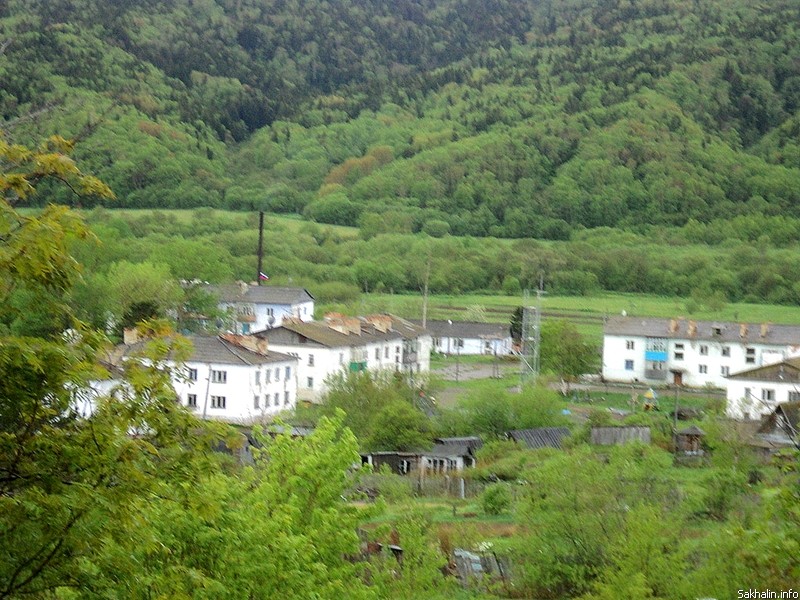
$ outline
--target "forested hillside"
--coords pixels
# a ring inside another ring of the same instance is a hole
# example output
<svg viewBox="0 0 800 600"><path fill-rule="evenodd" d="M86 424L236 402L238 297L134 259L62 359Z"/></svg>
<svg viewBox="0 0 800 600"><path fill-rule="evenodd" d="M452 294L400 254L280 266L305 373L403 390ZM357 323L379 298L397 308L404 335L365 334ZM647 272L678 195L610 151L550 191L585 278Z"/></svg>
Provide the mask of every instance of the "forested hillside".
<svg viewBox="0 0 800 600"><path fill-rule="evenodd" d="M296 212L319 222L359 225L373 233L426 231L431 234L568 239L580 228L619 227L643 231L646 225L689 226L701 242L708 223L745 222L758 215L800 219L800 5L791 0L527 1L523 0L319 1L313 0L131 0L111 4L97 0L9 0L0 4L0 125L18 140L26 143L53 132L81 138L75 156L115 190L118 207L218 207ZM43 187L38 199L71 201L68 190Z"/></svg>

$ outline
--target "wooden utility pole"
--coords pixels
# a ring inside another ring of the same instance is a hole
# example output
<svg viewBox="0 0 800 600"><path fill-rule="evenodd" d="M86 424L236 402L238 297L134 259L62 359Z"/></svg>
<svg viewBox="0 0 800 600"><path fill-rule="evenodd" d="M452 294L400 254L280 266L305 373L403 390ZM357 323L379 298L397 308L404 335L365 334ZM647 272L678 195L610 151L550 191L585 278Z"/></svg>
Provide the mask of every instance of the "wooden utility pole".
<svg viewBox="0 0 800 600"><path fill-rule="evenodd" d="M261 286L262 277L263 245L264 211L259 211L259 236L257 254L257 270L256 279L257 285Z"/></svg>

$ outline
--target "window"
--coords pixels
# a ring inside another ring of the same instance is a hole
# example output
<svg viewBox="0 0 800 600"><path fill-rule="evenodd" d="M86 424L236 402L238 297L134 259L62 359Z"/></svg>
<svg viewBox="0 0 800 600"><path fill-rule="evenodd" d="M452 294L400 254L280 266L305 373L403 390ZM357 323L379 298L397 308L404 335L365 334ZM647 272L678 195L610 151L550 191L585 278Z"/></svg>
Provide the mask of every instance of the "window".
<svg viewBox="0 0 800 600"><path fill-rule="evenodd" d="M285 369L285 374L284 378L286 382L287 381L291 378L291 368L290 366L286 366Z"/></svg>
<svg viewBox="0 0 800 600"><path fill-rule="evenodd" d="M243 323L242 326L242 333L245 334L249 333L250 331L250 324L248 323Z"/></svg>
<svg viewBox="0 0 800 600"><path fill-rule="evenodd" d="M457 338L456 341L456 347L459 348L463 348L464 346L464 339L460 338Z"/></svg>
<svg viewBox="0 0 800 600"><path fill-rule="evenodd" d="M796 391L789 391L788 394L788 401L791 402L796 402L800 401L800 392Z"/></svg>
<svg viewBox="0 0 800 600"><path fill-rule="evenodd" d="M722 335L722 327L716 326L712 326L712 334L716 336L718 336Z"/></svg>
<svg viewBox="0 0 800 600"><path fill-rule="evenodd" d="M211 372L211 379L213 383L226 383L227 379L227 371L213 370Z"/></svg>
<svg viewBox="0 0 800 600"><path fill-rule="evenodd" d="M256 385L260 385L260 375L261 375L260 371L256 371L255 374L255 383Z"/></svg>
<svg viewBox="0 0 800 600"><path fill-rule="evenodd" d="M211 408L222 409L226 408L226 396L219 396L211 395Z"/></svg>
<svg viewBox="0 0 800 600"><path fill-rule="evenodd" d="M762 388L762 393L761 397L763 401L770 401L770 402L775 400L775 390L773 389L764 388L763 390Z"/></svg>
<svg viewBox="0 0 800 600"><path fill-rule="evenodd" d="M197 369L192 368L188 368L188 379L191 381L197 381L198 375Z"/></svg>
<svg viewBox="0 0 800 600"><path fill-rule="evenodd" d="M275 393L274 396L274 406L279 406L280 402L280 393Z"/></svg>
<svg viewBox="0 0 800 600"><path fill-rule="evenodd" d="M730 347L728 346L724 346L721 350L721 355L724 357L730 357Z"/></svg>
<svg viewBox="0 0 800 600"><path fill-rule="evenodd" d="M675 350L683 350L684 348L684 344L682 343L676 343L675 346Z"/></svg>
<svg viewBox="0 0 800 600"><path fill-rule="evenodd" d="M280 368L275 368L274 373L275 382L281 381L280 380Z"/></svg>
<svg viewBox="0 0 800 600"><path fill-rule="evenodd" d="M387 345L384 349L384 358L389 358L389 348Z"/></svg>
<svg viewBox="0 0 800 600"><path fill-rule="evenodd" d="M635 341L633 340L626 340L626 350L634 350L635 348Z"/></svg>
<svg viewBox="0 0 800 600"><path fill-rule="evenodd" d="M400 346L396 346L395 349L395 354L400 354Z"/></svg>
<svg viewBox="0 0 800 600"><path fill-rule="evenodd" d="M285 392L284 393L284 404L286 405L290 404L290 393L291 392L287 391Z"/></svg>
<svg viewBox="0 0 800 600"><path fill-rule="evenodd" d="M708 346L706 345L700 345L699 348L699 354L705 356L709 355L708 354Z"/></svg>
<svg viewBox="0 0 800 600"><path fill-rule="evenodd" d="M721 366L721 375L726 377L730 374L730 370L729 366Z"/></svg>
<svg viewBox="0 0 800 600"><path fill-rule="evenodd" d="M344 364L344 353L339 353L339 364L342 365Z"/></svg>
<svg viewBox="0 0 800 600"><path fill-rule="evenodd" d="M752 395L751 394L751 388L747 387L745 388L744 389L744 398L746 399L750 399Z"/></svg>
<svg viewBox="0 0 800 600"><path fill-rule="evenodd" d="M187 397L187 406L192 408L196 408L197 406L197 395L195 394L188 394Z"/></svg>
<svg viewBox="0 0 800 600"><path fill-rule="evenodd" d="M267 308L266 309L266 315L269 316L274 316L274 308L270 307L269 307Z"/></svg>
<svg viewBox="0 0 800 600"><path fill-rule="evenodd" d="M674 354L674 360L679 361L684 359L684 354L682 351L678 352L676 351Z"/></svg>
<svg viewBox="0 0 800 600"><path fill-rule="evenodd" d="M308 357L308 366L312 367L315 363L313 354L309 354Z"/></svg>
<svg viewBox="0 0 800 600"><path fill-rule="evenodd" d="M746 348L746 352L745 361L748 364L754 364L755 362L755 349L753 348Z"/></svg>
<svg viewBox="0 0 800 600"><path fill-rule="evenodd" d="M313 379L312 377L308 377L307 380L307 388L312 389L313 389Z"/></svg>
<svg viewBox="0 0 800 600"><path fill-rule="evenodd" d="M700 366L699 364L698 370L700 374L707 374L708 370L707 365L705 365L701 364Z"/></svg>
<svg viewBox="0 0 800 600"><path fill-rule="evenodd" d="M265 372L265 383L270 383L271 379L271 371L270 369L266 369Z"/></svg>
<svg viewBox="0 0 800 600"><path fill-rule="evenodd" d="M375 351L375 360L380 360L380 348L376 348Z"/></svg>
<svg viewBox="0 0 800 600"><path fill-rule="evenodd" d="M260 396L258 395L254 395L254 399L253 403L254 409L259 409L260 407Z"/></svg>
<svg viewBox="0 0 800 600"><path fill-rule="evenodd" d="M632 360L625 360L625 370L627 370L632 371L634 368L634 361Z"/></svg>

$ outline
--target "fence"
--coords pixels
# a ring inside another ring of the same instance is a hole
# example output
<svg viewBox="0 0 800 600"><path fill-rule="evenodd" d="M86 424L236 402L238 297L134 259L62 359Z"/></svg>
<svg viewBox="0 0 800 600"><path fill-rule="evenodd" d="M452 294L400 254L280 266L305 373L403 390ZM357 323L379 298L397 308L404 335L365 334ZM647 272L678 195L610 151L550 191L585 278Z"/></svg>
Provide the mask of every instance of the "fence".
<svg viewBox="0 0 800 600"><path fill-rule="evenodd" d="M365 476L361 479L360 489L366 492L368 496L383 495L388 497L395 496L440 497L445 496L453 498L474 498L481 495L487 485L485 482L476 481L455 476L432 475L420 477L419 472L413 471L407 475L381 474L373 474Z"/></svg>

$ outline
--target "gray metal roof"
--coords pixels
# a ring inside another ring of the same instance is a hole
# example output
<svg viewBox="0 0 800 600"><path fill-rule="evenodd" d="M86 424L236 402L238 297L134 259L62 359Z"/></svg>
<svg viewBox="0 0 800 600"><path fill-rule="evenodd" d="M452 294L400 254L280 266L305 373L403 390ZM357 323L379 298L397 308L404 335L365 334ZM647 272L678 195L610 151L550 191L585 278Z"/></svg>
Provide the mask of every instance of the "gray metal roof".
<svg viewBox="0 0 800 600"><path fill-rule="evenodd" d="M293 305L315 300L313 296L304 288L298 287L282 287L266 285L257 286L248 284L240 285L232 285L209 286L209 291L217 296L221 302L234 303L240 302L264 304Z"/></svg>
<svg viewBox="0 0 800 600"><path fill-rule="evenodd" d="M426 320L426 328L432 336L439 337L455 337L473 339L500 339L511 338L509 324L488 323L480 322L461 321L433 320ZM411 322L417 325L421 326L421 320L412 320Z"/></svg>
<svg viewBox="0 0 800 600"><path fill-rule="evenodd" d="M481 438L477 436L465 436L461 437L441 437L434 440L435 443L443 445L465 446L474 451L483 447L483 442Z"/></svg>
<svg viewBox="0 0 800 600"><path fill-rule="evenodd" d="M651 337L675 339L691 339L735 343L753 343L781 345L800 345L800 325L711 321L701 321L681 318L675 319L634 317L630 316L616 316L608 319L604 327L604 335ZM690 331L694 326L694 334Z"/></svg>
<svg viewBox="0 0 800 600"><path fill-rule="evenodd" d="M462 445L450 444L435 444L431 450L420 452L420 455L425 456L448 458L472 456L471 449L466 444Z"/></svg>
<svg viewBox="0 0 800 600"><path fill-rule="evenodd" d="M233 344L219 337L201 336L188 336L193 346L193 352L187 362L200 362L237 365L252 365L291 361L295 362L296 358L286 354L270 351L265 354L261 354Z"/></svg>
<svg viewBox="0 0 800 600"><path fill-rule="evenodd" d="M536 449L549 447L560 449L562 440L571 434L570 430L565 427L545 427L510 431L506 433L509 438L519 443L523 443L530 449Z"/></svg>

